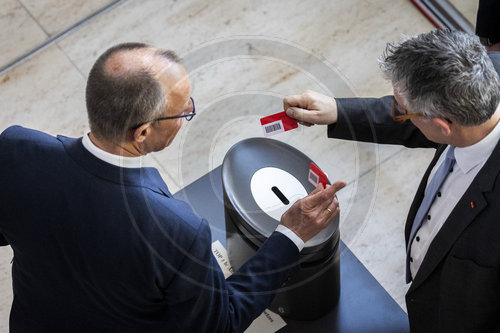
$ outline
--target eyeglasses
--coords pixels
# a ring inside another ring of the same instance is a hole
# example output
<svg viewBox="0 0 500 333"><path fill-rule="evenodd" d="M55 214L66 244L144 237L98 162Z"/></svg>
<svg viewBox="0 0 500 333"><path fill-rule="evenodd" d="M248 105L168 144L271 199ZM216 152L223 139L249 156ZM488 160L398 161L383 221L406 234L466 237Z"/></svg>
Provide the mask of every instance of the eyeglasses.
<svg viewBox="0 0 500 333"><path fill-rule="evenodd" d="M190 99L192 106L192 111L189 113L184 112L181 114L176 116L172 116L162 117L156 118L150 121L144 122L133 127L130 128L132 129L136 129L144 124L151 122L172 119L184 118L188 121L192 120L195 115L196 116L194 99L191 96Z"/></svg>
<svg viewBox="0 0 500 333"><path fill-rule="evenodd" d="M406 121L407 120L419 117L423 117L424 115L420 113L408 114L406 110L404 109L403 108L404 112L401 111L401 108L397 102L395 98L393 98L393 102L392 115L394 120L401 123ZM450 124L454 123L448 118L445 117L441 119L447 120L446 121Z"/></svg>
<svg viewBox="0 0 500 333"><path fill-rule="evenodd" d="M404 109L403 108L404 112L402 112L400 107L395 98L393 98L393 102L392 115L394 120L398 122L404 122L410 119L411 119L419 117L423 117L425 115L418 113L408 114L406 110Z"/></svg>

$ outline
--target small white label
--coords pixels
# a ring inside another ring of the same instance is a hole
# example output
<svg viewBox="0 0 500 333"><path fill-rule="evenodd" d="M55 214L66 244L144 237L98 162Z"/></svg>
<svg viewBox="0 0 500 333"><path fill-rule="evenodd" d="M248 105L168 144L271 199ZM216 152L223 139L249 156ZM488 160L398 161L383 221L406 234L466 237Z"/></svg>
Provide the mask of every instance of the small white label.
<svg viewBox="0 0 500 333"><path fill-rule="evenodd" d="M264 135L265 136L271 136L276 134L281 133L285 131L284 128L282 121L283 120L280 120L273 122L263 125Z"/></svg>
<svg viewBox="0 0 500 333"><path fill-rule="evenodd" d="M286 326L286 322L278 315L267 309L258 317L254 321L244 333L272 333L276 332L285 326ZM224 274L225 278L229 277L234 271L233 267L230 265L229 260L226 250L220 242L220 241L216 241L212 243L212 250L213 254L222 270Z"/></svg>
<svg viewBox="0 0 500 333"><path fill-rule="evenodd" d="M308 178L309 182L315 186L315 187L318 186L319 176L314 172L310 169L309 172Z"/></svg>

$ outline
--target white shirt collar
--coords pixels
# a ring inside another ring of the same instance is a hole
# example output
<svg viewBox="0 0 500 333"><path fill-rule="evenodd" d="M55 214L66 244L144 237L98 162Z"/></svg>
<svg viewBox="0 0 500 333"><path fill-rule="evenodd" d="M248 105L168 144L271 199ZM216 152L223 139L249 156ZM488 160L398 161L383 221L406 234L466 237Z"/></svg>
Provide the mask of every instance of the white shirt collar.
<svg viewBox="0 0 500 333"><path fill-rule="evenodd" d="M112 154L105 151L99 148L90 140L89 135L90 132L88 132L83 135L82 143L85 148L92 154L96 157L103 161L116 166L126 168L142 168L142 156L138 157L127 157L119 155Z"/></svg>
<svg viewBox="0 0 500 333"><path fill-rule="evenodd" d="M500 122L498 122L491 132L484 138L480 141L470 146L460 148L458 147L455 148L455 156L456 162L458 166L462 171L465 175L476 166L486 161L489 157L496 146L500 138Z"/></svg>

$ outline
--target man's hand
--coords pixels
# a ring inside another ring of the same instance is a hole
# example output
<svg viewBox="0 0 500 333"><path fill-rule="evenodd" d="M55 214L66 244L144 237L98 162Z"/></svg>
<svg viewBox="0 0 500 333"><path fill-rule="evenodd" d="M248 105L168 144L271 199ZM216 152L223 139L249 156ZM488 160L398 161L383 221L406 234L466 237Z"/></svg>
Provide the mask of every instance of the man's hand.
<svg viewBox="0 0 500 333"><path fill-rule="evenodd" d="M336 122L338 117L337 104L334 98L307 89L305 92L299 95L291 95L284 98L284 108L286 111L287 115L298 120L302 125L309 126L316 124L331 124Z"/></svg>
<svg viewBox="0 0 500 333"><path fill-rule="evenodd" d="M306 242L329 225L333 218L339 214L339 204L335 194L347 184L342 181L338 181L324 189L321 183L317 188L307 196L296 202L281 216L281 224L285 226L295 233L305 242Z"/></svg>

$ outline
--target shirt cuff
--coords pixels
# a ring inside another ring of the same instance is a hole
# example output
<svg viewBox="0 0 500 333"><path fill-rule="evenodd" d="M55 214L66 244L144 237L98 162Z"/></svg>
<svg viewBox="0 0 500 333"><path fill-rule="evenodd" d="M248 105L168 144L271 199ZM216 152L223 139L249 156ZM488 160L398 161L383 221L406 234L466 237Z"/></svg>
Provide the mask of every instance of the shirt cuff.
<svg viewBox="0 0 500 333"><path fill-rule="evenodd" d="M276 229L276 231L281 233L291 240L297 247L299 251L300 252L304 247L304 241L296 234L295 233L285 226L280 224Z"/></svg>

